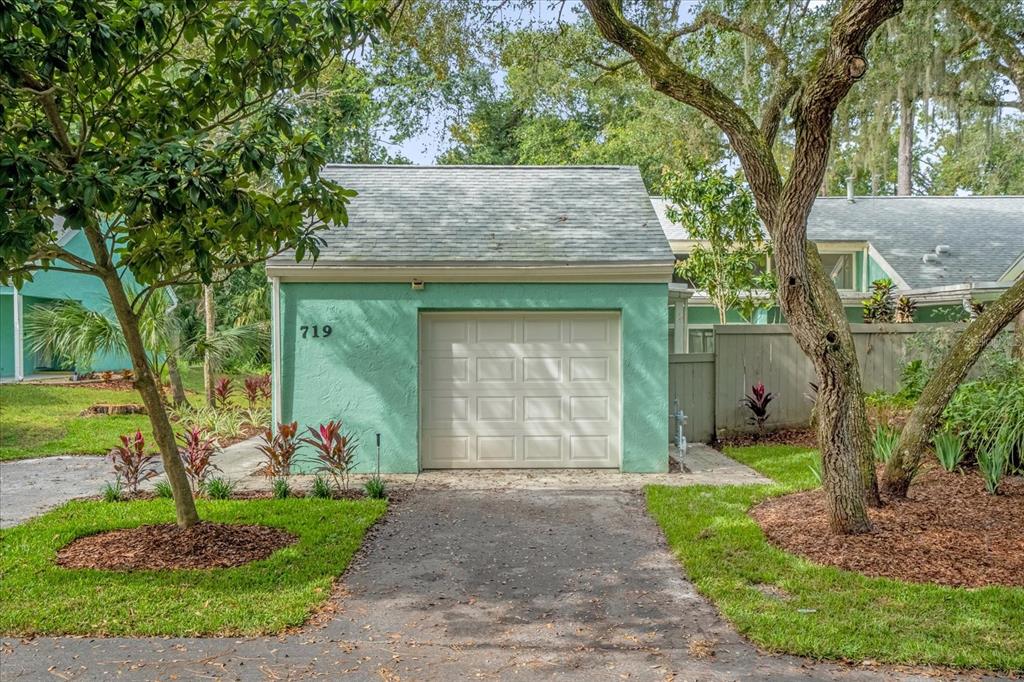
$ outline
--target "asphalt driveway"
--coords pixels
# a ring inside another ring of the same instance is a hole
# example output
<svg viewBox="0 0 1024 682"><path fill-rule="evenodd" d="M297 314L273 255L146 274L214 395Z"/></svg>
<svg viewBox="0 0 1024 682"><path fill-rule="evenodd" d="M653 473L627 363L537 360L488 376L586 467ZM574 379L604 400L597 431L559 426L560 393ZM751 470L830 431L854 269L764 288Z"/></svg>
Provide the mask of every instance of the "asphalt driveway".
<svg viewBox="0 0 1024 682"><path fill-rule="evenodd" d="M370 539L362 556L353 564L325 614L299 632L278 638L136 639L39 638L25 642L6 637L0 649L3 679L99 678L154 679L296 679L345 676L368 679L403 680L486 678L622 680L915 679L911 673L810 663L800 658L761 654L731 630L685 578L636 492L609 490L440 490L414 489Z"/></svg>

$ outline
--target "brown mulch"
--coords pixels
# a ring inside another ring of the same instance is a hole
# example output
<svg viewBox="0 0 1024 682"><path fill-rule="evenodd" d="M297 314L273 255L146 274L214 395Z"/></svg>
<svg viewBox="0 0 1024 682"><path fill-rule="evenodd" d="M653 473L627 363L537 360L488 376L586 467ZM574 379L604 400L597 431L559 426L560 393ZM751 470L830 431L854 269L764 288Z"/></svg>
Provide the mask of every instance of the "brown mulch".
<svg viewBox="0 0 1024 682"><path fill-rule="evenodd" d="M817 448L817 437L815 431L809 428L791 428L766 432L762 434L756 433L734 434L717 441L717 445L725 447L742 447L754 445L795 445L812 447Z"/></svg>
<svg viewBox="0 0 1024 682"><path fill-rule="evenodd" d="M142 414L146 414L146 410L144 406L135 404L95 404L82 411L78 416L113 415Z"/></svg>
<svg viewBox="0 0 1024 682"><path fill-rule="evenodd" d="M132 391L136 390L134 380L113 379L109 381L97 380L63 381L55 381L37 382L37 385L52 386L66 388L87 388L120 391Z"/></svg>
<svg viewBox="0 0 1024 682"><path fill-rule="evenodd" d="M869 511L874 530L866 535L838 536L829 533L823 492L819 489L767 500L750 511L771 543L819 564L834 566L872 576L895 578L903 581L963 587L994 585L1024 586L1024 477L1004 478L999 495L989 495L976 472L948 473L935 466L922 473L911 487L906 501L884 500L884 507Z"/></svg>
<svg viewBox="0 0 1024 682"><path fill-rule="evenodd" d="M184 531L173 524L145 525L136 528L116 530L83 537L72 542L58 552L56 563L64 568L86 568L118 571L133 570L203 569L233 567L266 558L275 551L297 542L296 536L282 529L256 525L239 525L202 522Z"/></svg>

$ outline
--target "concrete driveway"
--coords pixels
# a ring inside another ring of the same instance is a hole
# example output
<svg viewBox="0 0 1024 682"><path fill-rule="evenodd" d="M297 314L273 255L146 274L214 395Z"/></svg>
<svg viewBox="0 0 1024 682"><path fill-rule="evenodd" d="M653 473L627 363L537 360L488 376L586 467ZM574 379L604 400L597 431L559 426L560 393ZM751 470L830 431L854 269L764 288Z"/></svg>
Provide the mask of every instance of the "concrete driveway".
<svg viewBox="0 0 1024 682"><path fill-rule="evenodd" d="M349 570L320 623L280 638L137 639L39 638L24 642L7 637L0 648L3 679L90 679L121 677L128 679L289 679L346 677L389 680L484 679L699 680L916 679L919 673L812 663L796 657L764 655L742 640L717 614L685 578L636 492L617 490L517 490L413 489L367 543L365 551Z"/></svg>

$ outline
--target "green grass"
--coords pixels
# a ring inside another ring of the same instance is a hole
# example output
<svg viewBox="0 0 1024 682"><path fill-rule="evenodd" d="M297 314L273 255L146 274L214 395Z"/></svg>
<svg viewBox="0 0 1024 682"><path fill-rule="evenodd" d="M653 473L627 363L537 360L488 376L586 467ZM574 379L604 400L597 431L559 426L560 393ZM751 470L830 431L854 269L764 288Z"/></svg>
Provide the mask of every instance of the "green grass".
<svg viewBox="0 0 1024 682"><path fill-rule="evenodd" d="M197 501L202 518L211 521L268 525L286 529L300 537L296 544L279 550L265 560L230 569L120 572L59 568L53 563L57 550L76 538L106 530L174 521L173 504L168 500L110 503L94 501L70 503L31 522L0 533L0 631L8 634L157 635L264 634L302 624L316 607L328 598L334 578L344 571L368 528L386 512L386 502L373 500L345 501L291 499L279 501Z"/></svg>
<svg viewBox="0 0 1024 682"><path fill-rule="evenodd" d="M906 664L930 664L1009 671L1024 670L1024 589L1000 587L966 589L874 578L814 564L770 546L746 510L770 497L816 486L808 466L816 455L805 448L788 446L757 446L727 450L730 456L749 465L776 481L774 485L720 487L698 486L685 488L652 486L647 489L648 508L665 533L670 546L698 588L744 636L768 650L825 659L866 660ZM757 587L774 586L789 595L785 600L767 595Z"/></svg>

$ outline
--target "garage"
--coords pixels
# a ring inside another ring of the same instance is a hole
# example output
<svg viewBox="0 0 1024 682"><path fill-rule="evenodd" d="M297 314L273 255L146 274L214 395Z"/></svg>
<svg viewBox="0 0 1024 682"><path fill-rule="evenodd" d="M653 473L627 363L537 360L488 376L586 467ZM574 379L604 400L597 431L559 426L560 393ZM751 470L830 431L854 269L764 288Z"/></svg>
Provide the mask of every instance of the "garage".
<svg viewBox="0 0 1024 682"><path fill-rule="evenodd" d="M423 468L618 468L620 457L620 349L618 313L577 311L541 313L426 313L421 316L420 394Z"/></svg>
<svg viewBox="0 0 1024 682"><path fill-rule="evenodd" d="M348 207L348 223L325 228L318 257L285 253L270 259L266 270L272 284L273 423L297 422L301 430L336 419L360 443L354 471L376 470L378 433L380 472L414 474L423 470L601 468L630 472L667 471L668 393L668 287L675 260L636 167L361 166L328 165L322 175L357 193ZM311 452L300 451L294 470L313 473L319 467Z"/></svg>

